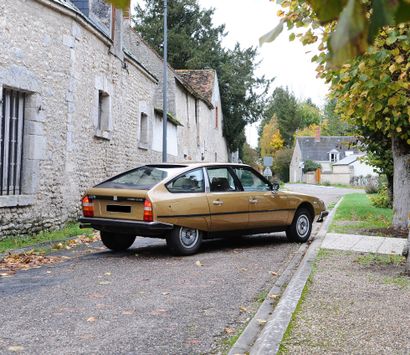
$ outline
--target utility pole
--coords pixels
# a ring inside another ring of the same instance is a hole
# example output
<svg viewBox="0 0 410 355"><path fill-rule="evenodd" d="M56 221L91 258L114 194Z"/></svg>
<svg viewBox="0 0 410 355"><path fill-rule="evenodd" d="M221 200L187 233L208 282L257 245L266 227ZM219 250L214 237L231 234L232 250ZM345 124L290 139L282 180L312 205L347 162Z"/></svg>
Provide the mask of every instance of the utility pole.
<svg viewBox="0 0 410 355"><path fill-rule="evenodd" d="M167 0L164 0L164 28L163 49L164 53L163 60L163 131L162 154L162 160L164 163L167 162L167 126L168 104L168 99L167 95L168 85L168 66L167 62L168 54L167 52L168 48L168 34L167 23L168 9Z"/></svg>

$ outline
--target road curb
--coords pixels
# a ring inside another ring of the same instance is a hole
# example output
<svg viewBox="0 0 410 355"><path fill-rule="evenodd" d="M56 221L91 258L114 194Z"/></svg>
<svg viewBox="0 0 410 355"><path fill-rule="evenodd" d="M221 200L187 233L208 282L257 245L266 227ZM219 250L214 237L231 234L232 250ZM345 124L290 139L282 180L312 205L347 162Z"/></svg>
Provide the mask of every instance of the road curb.
<svg viewBox="0 0 410 355"><path fill-rule="evenodd" d="M335 206L319 230L313 241L310 245L304 244L302 245L285 270L274 284L267 297L257 312L229 352L228 355L233 355L249 353L252 355L276 354L278 350L283 337L289 324L293 313L299 301L307 280L311 272L312 266L330 224L339 205L343 199L343 196ZM279 302L273 310L272 303L268 296L273 294L278 295L286 284L287 285ZM259 319L267 319L267 322L262 331Z"/></svg>

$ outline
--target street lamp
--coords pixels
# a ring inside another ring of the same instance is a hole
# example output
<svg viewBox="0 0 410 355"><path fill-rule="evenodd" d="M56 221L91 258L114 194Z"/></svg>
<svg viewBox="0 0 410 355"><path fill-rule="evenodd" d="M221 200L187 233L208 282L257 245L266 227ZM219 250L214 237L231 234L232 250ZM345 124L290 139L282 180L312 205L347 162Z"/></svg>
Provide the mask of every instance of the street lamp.
<svg viewBox="0 0 410 355"><path fill-rule="evenodd" d="M167 0L164 0L164 28L163 49L164 53L163 60L163 131L162 154L162 161L167 163L167 125L168 103L167 95L168 85L168 70L167 59L168 55L167 50L168 44L167 17L168 13Z"/></svg>

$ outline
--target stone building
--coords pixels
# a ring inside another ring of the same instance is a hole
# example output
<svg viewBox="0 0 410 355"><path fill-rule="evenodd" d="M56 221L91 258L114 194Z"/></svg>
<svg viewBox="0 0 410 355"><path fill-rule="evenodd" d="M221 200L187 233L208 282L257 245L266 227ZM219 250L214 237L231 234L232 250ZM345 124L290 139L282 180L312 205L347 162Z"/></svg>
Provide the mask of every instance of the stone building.
<svg viewBox="0 0 410 355"><path fill-rule="evenodd" d="M31 233L47 228L58 227L78 215L80 198L85 189L103 179L142 163L161 161L162 121L162 59L130 27L129 21L120 11L112 9L101 0L2 0L0 6L0 105L0 236L21 233ZM214 117L219 97L216 88L210 100L169 66L169 84L168 161L182 161L188 159L215 161L227 161L228 153L220 125L210 133L205 131Z"/></svg>

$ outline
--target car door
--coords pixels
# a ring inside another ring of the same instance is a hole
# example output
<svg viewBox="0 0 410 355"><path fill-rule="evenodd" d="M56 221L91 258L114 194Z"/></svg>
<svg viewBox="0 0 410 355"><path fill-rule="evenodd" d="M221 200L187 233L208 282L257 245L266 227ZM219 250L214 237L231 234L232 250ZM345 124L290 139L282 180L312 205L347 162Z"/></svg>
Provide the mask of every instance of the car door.
<svg viewBox="0 0 410 355"><path fill-rule="evenodd" d="M211 223L211 231L215 232L219 231L238 230L243 230L248 228L248 216L249 202L247 197L240 193L240 187L231 171L228 167L219 167L209 167L206 169L209 183L209 190L207 193L207 197L210 211Z"/></svg>
<svg viewBox="0 0 410 355"><path fill-rule="evenodd" d="M271 184L258 173L252 169L247 167L234 167L234 171L240 181L245 194L247 197L249 205L249 228L254 229L278 226L286 225L287 223L289 211L286 195L280 192L276 192L272 191Z"/></svg>

